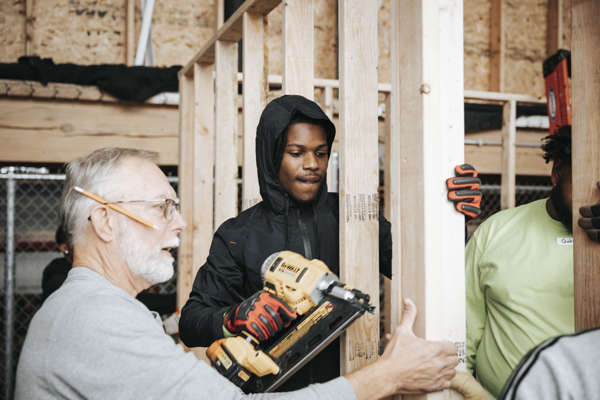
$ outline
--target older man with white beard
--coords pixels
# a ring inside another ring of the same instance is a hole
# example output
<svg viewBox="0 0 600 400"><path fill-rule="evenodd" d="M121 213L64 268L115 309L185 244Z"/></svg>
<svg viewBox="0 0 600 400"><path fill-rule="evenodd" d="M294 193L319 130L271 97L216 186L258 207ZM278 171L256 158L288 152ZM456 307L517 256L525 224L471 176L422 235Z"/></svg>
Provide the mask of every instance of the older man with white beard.
<svg viewBox="0 0 600 400"><path fill-rule="evenodd" d="M310 399L355 399L380 398L394 393L432 391L448 387L457 362L455 346L446 342L428 342L414 336L412 329L416 311L412 303L407 301L405 317L379 361L347 376L290 393L247 395L191 353L187 353L163 332L160 319L135 298L136 294L152 285L169 279L173 273L173 259L169 251L179 244L178 235L186 225L178 211L176 194L155 162L157 154L129 149L105 148L69 163L61 207L65 225L72 241L74 256L73 267L62 287L50 296L32 320L19 362L16 385L16 399L148 399L241 399L245 398Z"/></svg>

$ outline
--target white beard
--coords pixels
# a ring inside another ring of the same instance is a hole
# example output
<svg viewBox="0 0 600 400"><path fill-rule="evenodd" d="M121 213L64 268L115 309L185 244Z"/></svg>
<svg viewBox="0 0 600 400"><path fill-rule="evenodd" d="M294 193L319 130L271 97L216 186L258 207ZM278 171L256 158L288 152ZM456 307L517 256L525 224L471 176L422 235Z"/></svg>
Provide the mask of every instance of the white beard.
<svg viewBox="0 0 600 400"><path fill-rule="evenodd" d="M153 248L135 235L132 230L127 228L125 221L121 221L120 227L121 233L121 240L119 244L120 255L125 261L133 274L146 280L152 285L167 281L173 276L174 270L173 265L174 259L171 257L167 258L162 253L162 249L166 247L177 247L180 239L176 238L167 243L162 244Z"/></svg>

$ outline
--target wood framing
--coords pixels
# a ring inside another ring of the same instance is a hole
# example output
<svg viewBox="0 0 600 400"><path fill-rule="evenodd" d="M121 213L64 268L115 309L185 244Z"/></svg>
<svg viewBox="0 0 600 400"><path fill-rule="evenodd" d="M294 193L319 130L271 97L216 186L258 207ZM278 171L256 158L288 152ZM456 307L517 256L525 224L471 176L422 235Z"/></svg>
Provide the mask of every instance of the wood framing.
<svg viewBox="0 0 600 400"><path fill-rule="evenodd" d="M186 75L193 75L193 67L195 63L213 63L215 58L215 45L218 40L236 42L242 39L243 25L242 17L245 12L249 12L255 14L267 15L274 8L281 3L281 0L246 0L226 22L221 26L212 38L207 41L202 47L182 69L182 73Z"/></svg>
<svg viewBox="0 0 600 400"><path fill-rule="evenodd" d="M265 78L264 51L264 16L260 14L253 14L246 12L243 16L243 84L243 149L242 172L243 177L242 188L242 209L246 209L259 202L261 198L256 170L255 140L257 127L261 113L265 105L267 88Z"/></svg>
<svg viewBox="0 0 600 400"><path fill-rule="evenodd" d="M504 91L505 70L504 66L505 62L505 36L504 29L505 23L504 8L505 0L491 0L490 17L490 70L489 91L501 92Z"/></svg>
<svg viewBox="0 0 600 400"><path fill-rule="evenodd" d="M487 146L465 145L465 162L475 166L480 174L502 174L503 150L501 146ZM515 170L519 175L550 176L551 166L543 161L543 153L540 148L526 147L517 147L515 150Z"/></svg>
<svg viewBox="0 0 600 400"><path fill-rule="evenodd" d="M400 312L397 308L401 306L400 300L402 296L400 280L401 274L401 243L402 234L400 220L400 176L399 171L401 164L399 158L399 131L400 121L391 117L398 113L400 105L398 103L399 97L397 93L392 92L386 96L385 104L386 113L384 139L384 214L388 221L396 221L391 226L393 239L392 244L393 248L392 269L392 279L385 278L384 285L384 325L385 333L392 333L397 325ZM394 51L392 55L392 76L396 76L392 85L397 86L399 78L398 52ZM392 18L391 32L396 35L400 32L396 27L398 19ZM393 106L391 101L395 102Z"/></svg>
<svg viewBox="0 0 600 400"><path fill-rule="evenodd" d="M313 0L288 0L283 3L283 90L285 94L298 94L310 99L314 99L314 88L313 84L314 76L314 19Z"/></svg>
<svg viewBox="0 0 600 400"><path fill-rule="evenodd" d="M215 68L216 72L215 81L215 179L215 193L214 226L217 227L226 220L237 215L237 180L238 176L237 143L237 42L217 41L215 48L216 56Z"/></svg>
<svg viewBox="0 0 600 400"><path fill-rule="evenodd" d="M333 98L333 88L329 86L324 88L324 99L323 110L328 117L332 122L334 121ZM332 192L335 188L334 187L338 180L336 176L337 172L337 168L335 168L335 164L336 163L332 162L333 156L333 149L329 149L331 153L330 158L328 165L327 176L327 183L328 191Z"/></svg>
<svg viewBox="0 0 600 400"><path fill-rule="evenodd" d="M367 292L376 305L379 298L378 259L378 132L377 109L378 102L377 81L377 50L373 43L377 43L377 7L365 7L363 0L339 0L338 4L339 20L338 36L339 40L340 102L340 115L339 126L341 162L340 169L340 277L343 282ZM341 339L341 373L346 374L376 360L378 356L379 334L379 310L372 314L366 314L348 329Z"/></svg>
<svg viewBox="0 0 600 400"><path fill-rule="evenodd" d="M213 219L214 180L213 176L215 140L214 86L213 75L214 65L196 64L194 70L194 102L193 131L189 133L193 135L192 145L194 157L193 162L193 181L192 256L192 280L197 271L204 262L209 251L213 232L214 232ZM186 144L190 142L186 140Z"/></svg>
<svg viewBox="0 0 600 400"><path fill-rule="evenodd" d="M515 207L516 197L516 108L516 101L512 100L507 102L503 106L502 150L502 162L501 185L501 197L500 199L501 209L510 208Z"/></svg>
<svg viewBox="0 0 600 400"><path fill-rule="evenodd" d="M463 116L463 22L462 1L458 0L392 2L392 16L395 20L391 51L397 53L397 68L392 89L392 97L397 92L398 98L391 101L391 119L403 123L392 126L392 137L399 136L396 146L392 147L391 152L399 152L396 168L392 168L391 173L400 173L399 183L395 186L392 174L392 188L399 191L400 211L390 223L401 225L402 295L413 299L417 303L418 313L415 328L416 335L435 340L443 339L455 342L459 350L460 368L465 368L464 238L464 217L456 212L446 196L445 178L454 175L454 166L463 162L464 121ZM456 393L447 393L446 398L458 398Z"/></svg>
<svg viewBox="0 0 600 400"><path fill-rule="evenodd" d="M225 8L224 4L225 0L215 0L214 2L215 24L215 32L217 32L220 27L224 24L225 16Z"/></svg>
<svg viewBox="0 0 600 400"><path fill-rule="evenodd" d="M591 0L575 1L572 8L572 77L573 131L572 135L573 155L572 161L573 187L573 216L578 216L579 206L595 204L600 202L600 193L596 185L600 178L600 104L600 54L597 47L600 42L600 26L597 21L600 16L600 2ZM577 331L600 326L600 245L591 242L577 225L574 217L574 279L575 301L575 325Z"/></svg>
<svg viewBox="0 0 600 400"><path fill-rule="evenodd" d="M189 296L194 278L193 271L193 243L192 236L193 224L189 222L193 221L193 210L194 198L193 182L194 170L189 167L194 165L194 136L193 132L194 118L194 79L180 74L179 79L179 91L181 98L179 109L179 129L180 135L179 148L178 194L181 204L181 213L186 225L180 236L181 242L178 251L177 294L177 303L179 307L183 306Z"/></svg>

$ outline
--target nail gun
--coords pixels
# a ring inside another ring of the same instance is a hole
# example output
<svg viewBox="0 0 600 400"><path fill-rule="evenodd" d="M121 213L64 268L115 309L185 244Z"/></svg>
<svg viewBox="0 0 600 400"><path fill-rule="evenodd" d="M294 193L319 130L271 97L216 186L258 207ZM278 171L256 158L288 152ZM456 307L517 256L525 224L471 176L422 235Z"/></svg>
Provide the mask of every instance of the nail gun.
<svg viewBox="0 0 600 400"><path fill-rule="evenodd" d="M369 302L369 295L344 285L321 260L308 260L301 255L290 251L282 251L273 254L266 259L262 266L264 289L281 298L298 314L298 318L287 328L268 341L260 343L246 331L242 335L216 340L207 350L207 355L213 366L223 375L247 393L272 392L321 351L366 311L373 313L374 307Z"/></svg>

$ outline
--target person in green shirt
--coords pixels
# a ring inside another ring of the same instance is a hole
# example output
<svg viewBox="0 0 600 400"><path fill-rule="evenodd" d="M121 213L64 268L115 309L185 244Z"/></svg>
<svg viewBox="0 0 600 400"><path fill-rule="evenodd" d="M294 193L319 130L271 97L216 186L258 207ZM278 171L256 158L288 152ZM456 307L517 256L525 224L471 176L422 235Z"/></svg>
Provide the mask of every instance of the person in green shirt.
<svg viewBox="0 0 600 400"><path fill-rule="evenodd" d="M466 251L467 354L467 367L490 393L497 397L506 381L523 356L531 349L547 338L574 331L572 222L571 203L571 126L564 126L556 134L546 137L543 146L545 161L553 163L551 177L553 187L549 198L535 201L528 204L496 213L481 224L467 244Z"/></svg>

